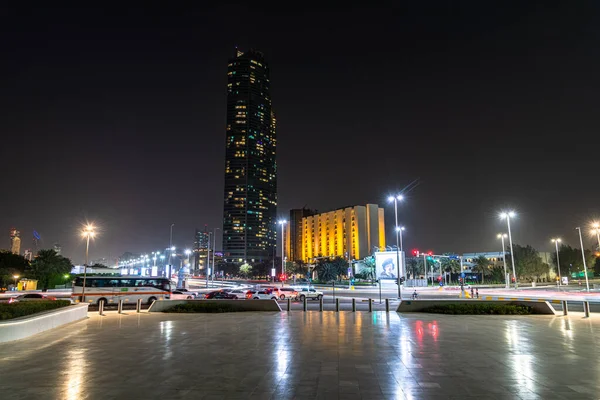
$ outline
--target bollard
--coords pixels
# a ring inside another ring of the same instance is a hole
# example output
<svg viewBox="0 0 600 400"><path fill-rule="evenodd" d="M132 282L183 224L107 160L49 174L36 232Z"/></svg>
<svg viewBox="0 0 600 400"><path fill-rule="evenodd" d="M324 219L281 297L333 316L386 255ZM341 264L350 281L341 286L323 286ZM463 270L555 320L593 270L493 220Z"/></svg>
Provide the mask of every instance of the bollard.
<svg viewBox="0 0 600 400"><path fill-rule="evenodd" d="M121 298L118 302L118 313L121 314L122 314L123 308L123 301Z"/></svg>
<svg viewBox="0 0 600 400"><path fill-rule="evenodd" d="M136 311L138 313L142 312L141 311L142 300L141 298L137 300Z"/></svg>
<svg viewBox="0 0 600 400"><path fill-rule="evenodd" d="M371 298L368 299L369 305L368 312L372 312L372 308L373 302Z"/></svg>
<svg viewBox="0 0 600 400"><path fill-rule="evenodd" d="M104 305L105 301L103 300L102 299L99 303L99 315L102 316L104 315Z"/></svg>
<svg viewBox="0 0 600 400"><path fill-rule="evenodd" d="M287 310L288 312L291 311L291 298L287 298Z"/></svg>
<svg viewBox="0 0 600 400"><path fill-rule="evenodd" d="M335 311L338 312L339 312L340 308L339 303L339 298L336 298L335 301Z"/></svg>
<svg viewBox="0 0 600 400"><path fill-rule="evenodd" d="M319 311L322 312L323 310L323 297L320 297L319 300Z"/></svg>
<svg viewBox="0 0 600 400"><path fill-rule="evenodd" d="M566 316L568 315L568 310L567 301L565 300L562 301L563 315Z"/></svg>
<svg viewBox="0 0 600 400"><path fill-rule="evenodd" d="M307 299L308 298L304 297L303 304L303 311L306 312L307 310Z"/></svg>
<svg viewBox="0 0 600 400"><path fill-rule="evenodd" d="M585 318L590 317L590 308L589 303L588 301L584 301L583 303L584 311Z"/></svg>
<svg viewBox="0 0 600 400"><path fill-rule="evenodd" d="M386 313L389 313L390 311L389 300L387 297L385 300L385 309Z"/></svg>
<svg viewBox="0 0 600 400"><path fill-rule="evenodd" d="M352 298L352 312L356 312L356 299L354 298Z"/></svg>

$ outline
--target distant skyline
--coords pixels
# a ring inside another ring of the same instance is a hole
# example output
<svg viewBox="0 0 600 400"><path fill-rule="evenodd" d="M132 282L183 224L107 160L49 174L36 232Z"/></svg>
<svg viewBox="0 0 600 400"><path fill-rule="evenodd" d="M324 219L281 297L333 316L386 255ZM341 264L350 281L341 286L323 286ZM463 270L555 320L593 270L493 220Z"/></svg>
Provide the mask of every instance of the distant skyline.
<svg viewBox="0 0 600 400"><path fill-rule="evenodd" d="M419 248L442 252L500 251L496 234L507 229L496 213L509 207L519 214L513 225L513 242L532 245L541 251L552 251L551 237L561 236L566 244L579 247L575 226L587 227L592 220L600 220L600 187L597 183L600 120L597 116L600 22L600 4L593 2L431 2L424 4L411 2L347 9L324 5L318 11L299 10L289 13L277 8L243 4L188 8L172 4L129 6L3 8L3 49L0 132L5 191L0 198L0 248L9 248L9 228L21 230L21 250L30 248L34 228L41 235L40 248L60 242L63 254L80 264L86 250L78 230L87 221L94 221L102 230L90 248L90 259L167 248L170 224L174 222L174 244L192 248L195 228L222 226L227 61L235 47L260 49L267 57L272 71L272 97L277 106L278 217L288 217L290 209L306 207L325 211L349 205L373 203L385 208L388 243L393 237L393 212L385 198L418 178L419 182L399 208L406 249ZM586 236L585 245L591 249L594 239Z"/></svg>

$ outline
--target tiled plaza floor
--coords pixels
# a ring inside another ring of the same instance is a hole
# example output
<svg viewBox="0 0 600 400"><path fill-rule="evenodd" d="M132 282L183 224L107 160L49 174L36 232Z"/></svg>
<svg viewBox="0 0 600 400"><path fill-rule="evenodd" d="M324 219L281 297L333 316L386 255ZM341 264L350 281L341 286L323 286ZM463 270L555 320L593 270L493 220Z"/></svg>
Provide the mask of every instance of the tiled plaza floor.
<svg viewBox="0 0 600 400"><path fill-rule="evenodd" d="M205 314L129 314L121 316L115 313L102 317L90 314L91 318L20 341L0 345L0 399L127 399L406 399L600 399L600 318L584 319L577 314L566 317L451 316L418 314L400 316L395 313L348 313L320 312Z"/></svg>

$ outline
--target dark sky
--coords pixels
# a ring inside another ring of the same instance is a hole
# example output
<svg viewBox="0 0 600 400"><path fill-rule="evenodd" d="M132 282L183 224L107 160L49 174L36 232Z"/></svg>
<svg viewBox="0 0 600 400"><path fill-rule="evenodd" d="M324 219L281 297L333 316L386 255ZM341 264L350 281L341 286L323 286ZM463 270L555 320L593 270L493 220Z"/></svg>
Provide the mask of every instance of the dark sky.
<svg viewBox="0 0 600 400"><path fill-rule="evenodd" d="M78 235L80 223L94 220L103 230L91 249L90 257L117 256L125 251L147 252L168 246L170 223L175 223L175 245L191 247L195 227L221 227L227 62L236 47L261 49L271 65L272 99L278 119L279 214L285 216L290 208L306 206L324 211L348 205L385 202L388 194L420 179L400 209L407 248L438 251L499 251L496 234L505 229L496 212L510 206L520 213L512 228L515 242L531 244L546 252L552 249L549 238L557 234L573 245L578 244L575 228L600 216L599 160L600 16L598 2L406 2L379 6L285 10L244 5L189 8L168 3L140 8L67 8L2 9L0 78L2 190L0 198L0 247L9 247L8 229L13 225L22 231L23 247L29 247L32 229L40 231L45 247L60 241L64 254L81 263L85 245ZM393 210L385 205L390 240Z"/></svg>

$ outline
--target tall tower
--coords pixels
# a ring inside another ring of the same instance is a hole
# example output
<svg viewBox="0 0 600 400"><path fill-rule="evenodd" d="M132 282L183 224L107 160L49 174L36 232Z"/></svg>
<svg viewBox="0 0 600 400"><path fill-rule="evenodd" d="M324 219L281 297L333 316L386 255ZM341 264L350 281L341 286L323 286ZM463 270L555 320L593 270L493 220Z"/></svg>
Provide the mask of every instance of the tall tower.
<svg viewBox="0 0 600 400"><path fill-rule="evenodd" d="M252 50L245 52L237 51L236 56L229 61L228 68L225 175L224 200L223 240L224 260L231 262L258 262L272 257L276 241L277 174L276 159L276 140L275 117L271 107L269 68L262 53Z"/></svg>
<svg viewBox="0 0 600 400"><path fill-rule="evenodd" d="M16 229L11 227L10 232L11 248L11 252L14 254L20 254L20 244L21 246L20 232Z"/></svg>

